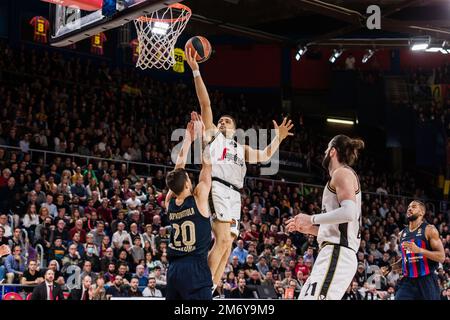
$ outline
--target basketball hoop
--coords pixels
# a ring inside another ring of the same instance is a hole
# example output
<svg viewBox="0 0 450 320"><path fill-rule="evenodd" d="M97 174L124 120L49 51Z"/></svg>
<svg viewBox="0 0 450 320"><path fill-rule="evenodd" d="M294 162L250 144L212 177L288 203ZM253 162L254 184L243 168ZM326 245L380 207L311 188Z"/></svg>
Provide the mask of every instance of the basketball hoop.
<svg viewBox="0 0 450 320"><path fill-rule="evenodd" d="M178 37L184 29L192 14L190 7L177 3L167 7L140 17L134 21L136 27L139 45L139 57L135 66L144 69L153 67L159 69L163 68L167 70L175 64L174 47Z"/></svg>

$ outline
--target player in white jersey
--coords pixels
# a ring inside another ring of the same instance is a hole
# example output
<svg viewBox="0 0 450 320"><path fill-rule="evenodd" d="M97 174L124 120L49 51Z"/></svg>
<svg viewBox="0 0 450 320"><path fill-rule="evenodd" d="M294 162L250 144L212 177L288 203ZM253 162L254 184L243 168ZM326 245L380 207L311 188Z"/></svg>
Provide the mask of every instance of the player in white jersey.
<svg viewBox="0 0 450 320"><path fill-rule="evenodd" d="M322 201L322 214L313 215L299 214L287 222L287 230L291 232L296 231L317 236L320 249L311 273L304 285L299 296L299 300L340 300L354 277L357 267L357 259L356 254L360 244L361 202L361 191L358 177L351 167L357 158L359 150L364 148L364 141L357 139L352 139L344 135L338 135L329 142L322 165L329 173L331 178L324 189Z"/></svg>
<svg viewBox="0 0 450 320"><path fill-rule="evenodd" d="M212 182L210 206L213 218L212 228L215 238L214 244L209 254L208 261L213 278L214 286L220 282L230 254L233 241L239 234L241 210L241 199L240 190L243 186L246 169L246 162L251 163L268 162L276 152L281 142L286 138L293 135L290 131L294 125L285 118L280 125L273 121L276 133L275 139L263 150L256 150L247 145L238 144L234 139L236 131L236 122L230 115L223 115L215 126L213 122L213 116L210 101L206 87L201 77L198 64L195 58L197 53L193 57L189 48L186 57L187 61L193 72L195 87L201 110L201 114L206 130L206 141L209 145L212 168Z"/></svg>

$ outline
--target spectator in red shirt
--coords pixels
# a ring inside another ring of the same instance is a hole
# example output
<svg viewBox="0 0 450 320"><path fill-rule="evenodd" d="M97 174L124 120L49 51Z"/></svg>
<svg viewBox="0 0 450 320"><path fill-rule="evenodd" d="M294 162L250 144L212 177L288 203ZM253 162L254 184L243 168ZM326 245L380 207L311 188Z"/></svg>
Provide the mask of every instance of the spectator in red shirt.
<svg viewBox="0 0 450 320"><path fill-rule="evenodd" d="M91 212L96 212L96 209L94 207L94 202L92 198L91 198L89 199L88 200L87 205L84 209L84 213L88 218L93 213Z"/></svg>
<svg viewBox="0 0 450 320"><path fill-rule="evenodd" d="M109 201L107 198L103 198L101 206L97 208L97 213L99 218L107 223L107 225L111 224L112 220L113 220L112 215L112 211L109 207Z"/></svg>
<svg viewBox="0 0 450 320"><path fill-rule="evenodd" d="M72 240L75 233L80 233L80 243L86 243L86 230L83 229L83 221L80 219L75 222L75 226L69 231L69 235Z"/></svg>
<svg viewBox="0 0 450 320"><path fill-rule="evenodd" d="M111 285L113 283L114 283L116 275L116 266L115 262L110 262L107 267L107 271L105 272L104 276L108 285Z"/></svg>
<svg viewBox="0 0 450 320"><path fill-rule="evenodd" d="M252 223L250 226L250 230L244 232L243 237L244 242L253 241L258 241L259 237L259 232L258 232L256 224Z"/></svg>
<svg viewBox="0 0 450 320"><path fill-rule="evenodd" d="M0 177L0 188L6 186L9 178L11 176L11 172L8 168L4 168L6 169L3 169L2 174Z"/></svg>
<svg viewBox="0 0 450 320"><path fill-rule="evenodd" d="M304 263L304 259L303 256L299 256L297 262L296 266L295 267L294 273L297 274L299 271L303 273L303 274L307 273L308 269Z"/></svg>

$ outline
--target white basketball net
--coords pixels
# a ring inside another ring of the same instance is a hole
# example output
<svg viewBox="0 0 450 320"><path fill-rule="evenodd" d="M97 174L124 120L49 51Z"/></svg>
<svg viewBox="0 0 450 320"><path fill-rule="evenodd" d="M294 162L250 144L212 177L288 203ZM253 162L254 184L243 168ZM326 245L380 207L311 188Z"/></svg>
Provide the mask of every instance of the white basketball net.
<svg viewBox="0 0 450 320"><path fill-rule="evenodd" d="M134 21L137 31L139 46L139 54L136 66L142 69L151 68L163 69L167 70L175 64L174 47L178 37L184 29L191 16L191 12L189 8L179 4L175 4L141 17Z"/></svg>

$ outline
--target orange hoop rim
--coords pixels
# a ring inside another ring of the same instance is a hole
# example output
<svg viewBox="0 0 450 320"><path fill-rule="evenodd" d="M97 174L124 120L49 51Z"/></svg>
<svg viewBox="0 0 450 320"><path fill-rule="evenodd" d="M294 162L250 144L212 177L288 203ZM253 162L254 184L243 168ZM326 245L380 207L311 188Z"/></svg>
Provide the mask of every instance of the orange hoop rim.
<svg viewBox="0 0 450 320"><path fill-rule="evenodd" d="M192 10L187 6L180 3L176 3L168 6L166 7L169 8L180 9L180 10L188 12L189 13L185 16L180 16L176 18L169 19L165 19L151 18L144 16L142 16L136 19L137 20L143 22L148 22L146 23L152 22L173 23L180 21L184 21L190 19L191 13L192 15ZM165 10L163 9L165 8L161 9L159 10Z"/></svg>

